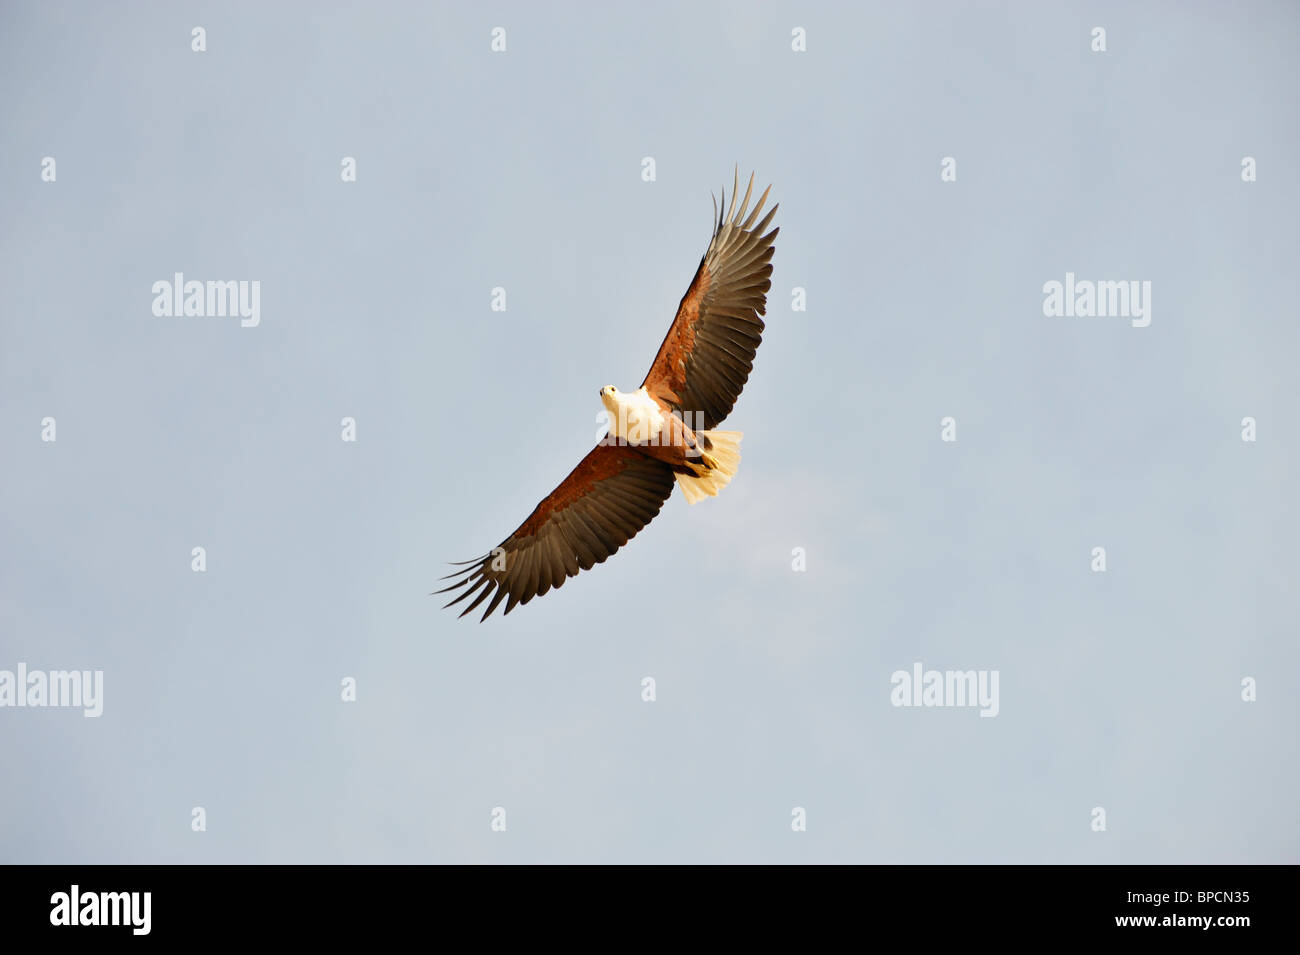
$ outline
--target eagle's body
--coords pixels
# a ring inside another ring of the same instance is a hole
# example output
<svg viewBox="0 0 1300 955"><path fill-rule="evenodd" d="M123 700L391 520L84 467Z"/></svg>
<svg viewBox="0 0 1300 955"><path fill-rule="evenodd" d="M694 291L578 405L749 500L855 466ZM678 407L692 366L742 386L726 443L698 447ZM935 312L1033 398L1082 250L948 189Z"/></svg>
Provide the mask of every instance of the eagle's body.
<svg viewBox="0 0 1300 955"><path fill-rule="evenodd" d="M737 213L735 189L727 212L717 219L712 240L643 384L634 392L624 393L610 385L599 390L610 421L609 432L515 532L490 553L470 562L443 591L462 590L447 607L477 593L462 615L492 596L483 620L507 597L506 613L609 557L656 516L677 482L691 505L716 494L732 480L739 465L741 432L715 430L730 411L747 380L761 336L776 230L763 234L778 208L774 207L755 225L768 193L764 192L746 219L753 180Z"/></svg>
<svg viewBox="0 0 1300 955"><path fill-rule="evenodd" d="M667 402L652 395L644 386L631 394L622 393L611 385L601 389L600 395L610 418L610 437L636 449L646 456L669 466L689 503L693 504L709 496L715 496L733 478L740 459L739 446L742 432L706 430L698 432L691 429L682 415L675 413Z"/></svg>

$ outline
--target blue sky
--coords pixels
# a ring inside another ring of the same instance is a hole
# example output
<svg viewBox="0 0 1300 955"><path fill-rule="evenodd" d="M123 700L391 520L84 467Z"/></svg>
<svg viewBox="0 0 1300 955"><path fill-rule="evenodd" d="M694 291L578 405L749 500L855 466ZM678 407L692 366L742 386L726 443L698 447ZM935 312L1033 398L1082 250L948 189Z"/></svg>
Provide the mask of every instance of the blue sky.
<svg viewBox="0 0 1300 955"><path fill-rule="evenodd" d="M552 5L62 4L6 5L0 27L0 276L6 290L0 327L0 669L103 669L104 712L0 707L0 861L24 862L1297 862L1296 408L1297 10L1290 4L911 5L667 4L655 8ZM678 493L627 549L555 592L481 626L438 609L436 577L506 537L593 444L600 385L638 386L708 241L711 199L739 163L781 203L765 339L729 426L746 432L740 475L718 498L690 508ZM261 283L261 320L154 317L152 285L174 275ZM891 674L924 667L999 672L999 713L891 705ZM1043 286L1070 273L1092 281L1151 281L1151 322L1043 315Z"/></svg>

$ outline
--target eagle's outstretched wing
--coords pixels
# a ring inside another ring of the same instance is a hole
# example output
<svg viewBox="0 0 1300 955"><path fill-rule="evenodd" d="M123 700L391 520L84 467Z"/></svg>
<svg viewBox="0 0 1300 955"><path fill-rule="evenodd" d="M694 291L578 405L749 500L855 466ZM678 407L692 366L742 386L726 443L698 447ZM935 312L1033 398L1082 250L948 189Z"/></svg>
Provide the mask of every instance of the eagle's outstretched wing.
<svg viewBox="0 0 1300 955"><path fill-rule="evenodd" d="M770 191L768 186L746 219L753 183L752 174L744 200L736 212L737 175L729 208L717 220L713 237L642 386L685 416L691 427L713 429L727 417L747 380L764 327L765 297L771 283L773 242L780 229L764 234L779 206L775 206L754 226Z"/></svg>
<svg viewBox="0 0 1300 955"><path fill-rule="evenodd" d="M519 603L525 603L611 556L656 516L674 488L674 473L667 464L650 458L626 444L601 441L511 535L489 554L465 563L471 565L447 577L459 579L435 593L461 589L448 607L478 593L460 615L466 615L491 595L490 602L480 621L485 620L507 596L506 615Z"/></svg>

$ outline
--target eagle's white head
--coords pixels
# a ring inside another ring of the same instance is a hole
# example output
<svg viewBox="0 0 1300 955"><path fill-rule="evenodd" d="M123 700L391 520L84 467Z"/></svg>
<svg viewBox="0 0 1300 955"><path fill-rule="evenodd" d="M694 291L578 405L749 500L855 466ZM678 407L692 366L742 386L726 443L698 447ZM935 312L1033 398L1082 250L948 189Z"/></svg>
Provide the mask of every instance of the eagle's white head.
<svg viewBox="0 0 1300 955"><path fill-rule="evenodd" d="M617 414L619 404L618 400L622 395L614 385L607 385L599 390L599 395L606 409L612 414Z"/></svg>
<svg viewBox="0 0 1300 955"><path fill-rule="evenodd" d="M664 425L664 417L659 406L643 387L632 393L622 393L614 385L608 385L600 389L599 394L610 418L611 433L634 444L644 443L659 433Z"/></svg>

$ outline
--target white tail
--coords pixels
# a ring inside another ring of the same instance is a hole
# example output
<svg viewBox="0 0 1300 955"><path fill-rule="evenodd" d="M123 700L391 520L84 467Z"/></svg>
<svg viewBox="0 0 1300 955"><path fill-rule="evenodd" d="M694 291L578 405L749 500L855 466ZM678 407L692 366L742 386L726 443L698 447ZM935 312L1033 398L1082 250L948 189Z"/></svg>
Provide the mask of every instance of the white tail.
<svg viewBox="0 0 1300 955"><path fill-rule="evenodd" d="M697 472L693 475L678 473L676 479L688 502L692 505L708 497L716 496L730 481L735 476L740 460L740 444L744 433L737 431L700 431L696 435L708 437L711 446L710 450L702 452L701 463L691 465Z"/></svg>

